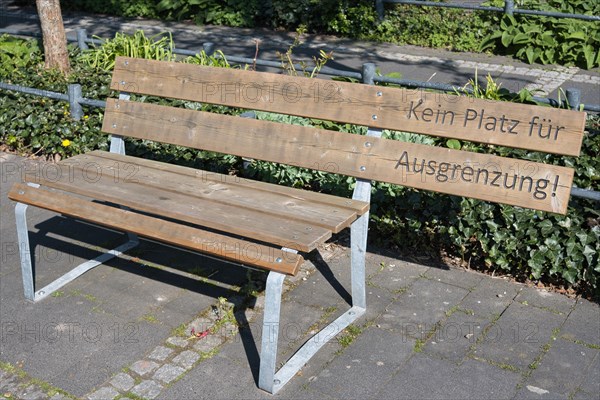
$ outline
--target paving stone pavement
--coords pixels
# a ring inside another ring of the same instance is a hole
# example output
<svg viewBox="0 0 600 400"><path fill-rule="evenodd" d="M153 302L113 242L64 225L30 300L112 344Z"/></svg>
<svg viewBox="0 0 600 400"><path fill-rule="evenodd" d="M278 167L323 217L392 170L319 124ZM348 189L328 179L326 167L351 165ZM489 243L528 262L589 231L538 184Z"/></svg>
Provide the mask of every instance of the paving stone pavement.
<svg viewBox="0 0 600 400"><path fill-rule="evenodd" d="M264 296L249 300L239 296L239 289L249 281L245 270L146 241L137 251L92 270L44 301L34 304L23 300L14 217L14 204L5 197L12 183L19 181L24 159L0 152L0 399L102 399L125 398L170 399L331 399L335 398L378 399L600 399L600 310L599 305L473 272L412 263L384 250L371 247L367 259L368 311L353 327L334 338L274 397L256 387ZM600 104L600 76L597 72L551 66L531 66L501 58L354 42L335 38L313 37L297 54L309 58L313 51L326 45L340 54L335 67L359 68L362 61L380 62L384 73L400 69L405 77L465 85L476 70L502 78L508 88L538 88L552 96L567 85L580 85L587 102ZM320 328L334 319L349 306L348 249L337 244L319 250L323 260L311 256L297 277L288 281L284 296L278 362L283 362ZM78 264L123 240L123 235L33 208L28 216L36 255L36 281L43 285ZM185 48L210 40L234 52L246 52L261 37L265 57L288 46L290 34L208 27L199 33L195 27L167 23ZM102 25L92 18L71 16L65 21L69 30L81 25L94 34L107 35L116 29L131 30L144 25L160 31L166 26L146 21L124 21L109 17ZM264 285L265 274L252 275L253 284ZM35 24L25 18L15 25L31 29ZM230 302L224 305L217 299L226 298ZM195 335L208 331L201 339Z"/></svg>

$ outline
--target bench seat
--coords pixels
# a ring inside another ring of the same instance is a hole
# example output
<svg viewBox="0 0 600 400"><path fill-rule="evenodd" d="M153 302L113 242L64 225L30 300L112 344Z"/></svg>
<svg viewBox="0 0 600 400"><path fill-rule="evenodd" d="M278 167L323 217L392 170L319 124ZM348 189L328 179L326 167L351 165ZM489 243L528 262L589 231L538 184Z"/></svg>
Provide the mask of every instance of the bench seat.
<svg viewBox="0 0 600 400"><path fill-rule="evenodd" d="M302 256L281 250L281 247L302 252L310 252L369 210L369 203L216 173L118 154L100 151L95 151L60 161L50 173L29 175L27 181L41 185L44 189L21 184L13 187L9 195L12 200L32 205L179 246L269 270L294 275L302 261ZM84 196L96 201L109 202L128 209L118 208L72 196L72 194ZM60 190L49 191L45 187Z"/></svg>

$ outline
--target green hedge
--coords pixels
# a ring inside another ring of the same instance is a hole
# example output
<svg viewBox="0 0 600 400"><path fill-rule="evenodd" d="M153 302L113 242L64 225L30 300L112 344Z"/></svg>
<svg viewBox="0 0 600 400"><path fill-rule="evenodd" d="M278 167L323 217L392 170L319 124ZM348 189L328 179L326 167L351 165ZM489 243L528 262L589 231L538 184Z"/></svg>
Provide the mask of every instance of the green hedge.
<svg viewBox="0 0 600 400"><path fill-rule="evenodd" d="M521 279L540 280L568 286L589 294L600 290L600 217L598 203L572 197L567 216L563 216L424 191L377 182L373 192L372 219L372 239L402 252L434 255L443 253L461 258L473 268L480 268L513 275ZM48 156L54 158L67 156L90 150L107 148L107 136L99 132L103 110L86 108L84 120L76 121L70 119L66 103L0 90L0 144L15 151ZM354 178L263 162L253 162L248 170L243 170L241 158L149 142L128 141L127 153L221 171L234 172L250 177L292 186L349 196L354 184ZM64 92L69 82L81 82L86 98L104 99L111 94L108 85L110 74L89 66L89 55L83 56L71 47L72 64L75 72L68 80L42 69L40 49L36 41L26 41L3 35L0 39L0 81ZM465 143L458 144L470 150L529 159L576 168L575 183L578 187L599 190L600 164L598 153L600 146L600 116L588 118L588 132L585 136L580 157L565 157ZM295 117L258 113L258 118L363 134L366 128ZM399 132L384 131L385 135L392 139L446 146L447 140ZM216 63L214 59L201 56L187 62ZM180 106L191 108L207 108L196 103L177 101ZM236 113L240 111L212 106L213 112Z"/></svg>

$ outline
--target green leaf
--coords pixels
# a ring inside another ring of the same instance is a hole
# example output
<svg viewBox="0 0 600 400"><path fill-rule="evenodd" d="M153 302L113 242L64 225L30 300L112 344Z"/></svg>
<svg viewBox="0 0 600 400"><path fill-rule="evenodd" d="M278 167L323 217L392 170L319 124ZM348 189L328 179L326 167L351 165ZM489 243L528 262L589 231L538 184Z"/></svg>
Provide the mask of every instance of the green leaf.
<svg viewBox="0 0 600 400"><path fill-rule="evenodd" d="M541 37L541 41L544 46L555 46L557 42L556 41L553 36L551 32L545 32Z"/></svg>
<svg viewBox="0 0 600 400"><path fill-rule="evenodd" d="M508 233L505 231L501 231L495 230L497 231L493 231L493 238L497 243L504 242L508 237ZM507 247L516 244L513 242L509 242L508 244L507 242Z"/></svg>
<svg viewBox="0 0 600 400"><path fill-rule="evenodd" d="M572 39L585 40L587 39L586 34L582 31L578 31L573 33L572 33L565 38L566 39Z"/></svg>
<svg viewBox="0 0 600 400"><path fill-rule="evenodd" d="M526 34L532 35L535 33L542 33L542 28L540 25L534 24L527 24L529 25L524 25L522 28Z"/></svg>
<svg viewBox="0 0 600 400"><path fill-rule="evenodd" d="M553 225L553 223L549 220L545 220L541 222L540 221L539 226L540 230L543 236L547 236L554 230Z"/></svg>
<svg viewBox="0 0 600 400"><path fill-rule="evenodd" d="M532 270L532 275L535 279L539 279L541 277L544 263L545 257L543 253L539 251L532 251L530 254L530 258L528 261L529 268L530 266Z"/></svg>
<svg viewBox="0 0 600 400"><path fill-rule="evenodd" d="M501 41L502 45L506 47L509 47L513 39L513 37L508 31L504 31L502 34Z"/></svg>
<svg viewBox="0 0 600 400"><path fill-rule="evenodd" d="M485 223L487 226L490 232L495 232L498 230L499 226L496 222L489 220L485 221Z"/></svg>
<svg viewBox="0 0 600 400"><path fill-rule="evenodd" d="M546 238L544 242L545 245L549 248L555 250L559 249L558 242L555 238Z"/></svg>
<svg viewBox="0 0 600 400"><path fill-rule="evenodd" d="M595 250L588 245L586 245L583 251L583 254L588 262L589 265L592 265L593 256L597 253L596 250Z"/></svg>
<svg viewBox="0 0 600 400"><path fill-rule="evenodd" d="M483 39L478 50L482 52L490 48L494 47L498 39L502 37L502 31L495 31L495 32L490 35L489 35Z"/></svg>
<svg viewBox="0 0 600 400"><path fill-rule="evenodd" d="M514 17L514 16L505 14L502 18L501 23L501 27L503 30L507 30L514 26L519 25Z"/></svg>
<svg viewBox="0 0 600 400"><path fill-rule="evenodd" d="M460 150L461 148L461 144L459 140L454 139L451 139L447 140L446 144L448 148L456 150Z"/></svg>
<svg viewBox="0 0 600 400"><path fill-rule="evenodd" d="M572 220L570 217L566 216L558 222L558 225L562 227L567 229L571 228L572 224Z"/></svg>
<svg viewBox="0 0 600 400"><path fill-rule="evenodd" d="M508 261L504 257L500 257L496 260L496 264L501 268L505 270L509 270L510 269L510 265Z"/></svg>
<svg viewBox="0 0 600 400"><path fill-rule="evenodd" d="M589 238L587 233L585 232L577 232L575 235L577 236L583 246L587 245L589 243L588 240L592 238Z"/></svg>
<svg viewBox="0 0 600 400"><path fill-rule="evenodd" d="M584 46L583 47L583 52L586 63L586 67L587 69L591 69L593 67L594 63L594 58L595 54L594 49L592 46L588 45ZM599 56L600 54L600 50L598 52Z"/></svg>
<svg viewBox="0 0 600 400"><path fill-rule="evenodd" d="M515 44L521 44L528 43L531 41L531 37L530 34L526 33L519 33L513 38L512 43Z"/></svg>
<svg viewBox="0 0 600 400"><path fill-rule="evenodd" d="M543 54L544 54L544 58L546 61L546 63L554 63L555 61L555 56L554 58L555 52L555 50L551 48L546 50L545 50Z"/></svg>
<svg viewBox="0 0 600 400"><path fill-rule="evenodd" d="M529 64L533 64L536 58L535 53L533 48L530 47L526 49L525 53Z"/></svg>
<svg viewBox="0 0 600 400"><path fill-rule="evenodd" d="M565 280L567 280L571 284L576 282L578 275L578 270L575 268L568 268L563 271L562 276Z"/></svg>

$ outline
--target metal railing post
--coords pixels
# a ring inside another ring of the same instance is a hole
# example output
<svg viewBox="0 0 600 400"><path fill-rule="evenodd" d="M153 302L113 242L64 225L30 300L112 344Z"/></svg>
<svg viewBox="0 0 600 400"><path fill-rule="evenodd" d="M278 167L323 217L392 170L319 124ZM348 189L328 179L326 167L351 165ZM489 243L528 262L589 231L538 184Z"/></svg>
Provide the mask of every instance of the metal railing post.
<svg viewBox="0 0 600 400"><path fill-rule="evenodd" d="M513 15L514 11L514 0L505 0L504 9L504 13L507 15Z"/></svg>
<svg viewBox="0 0 600 400"><path fill-rule="evenodd" d="M363 63L362 68L362 83L370 85L374 85L374 79L376 72L376 64L374 63Z"/></svg>
<svg viewBox="0 0 600 400"><path fill-rule="evenodd" d="M204 43L203 44L203 51L209 56L213 55L213 54L215 50L215 44L211 42L206 42Z"/></svg>
<svg viewBox="0 0 600 400"><path fill-rule="evenodd" d="M83 114L83 109L80 102L83 99L82 94L82 89L80 84L68 84L68 94L70 109L70 114L73 119L78 121L82 118Z"/></svg>
<svg viewBox="0 0 600 400"><path fill-rule="evenodd" d="M376 11L380 22L381 21L384 19L384 7L383 0L375 0L375 3Z"/></svg>
<svg viewBox="0 0 600 400"><path fill-rule="evenodd" d="M77 40L78 46L80 50L85 50L89 49L89 48L86 42L87 38L87 32L85 29L81 28L77 30Z"/></svg>
<svg viewBox="0 0 600 400"><path fill-rule="evenodd" d="M579 110L580 104L580 89L570 88L566 90L566 99L570 108L574 110Z"/></svg>

